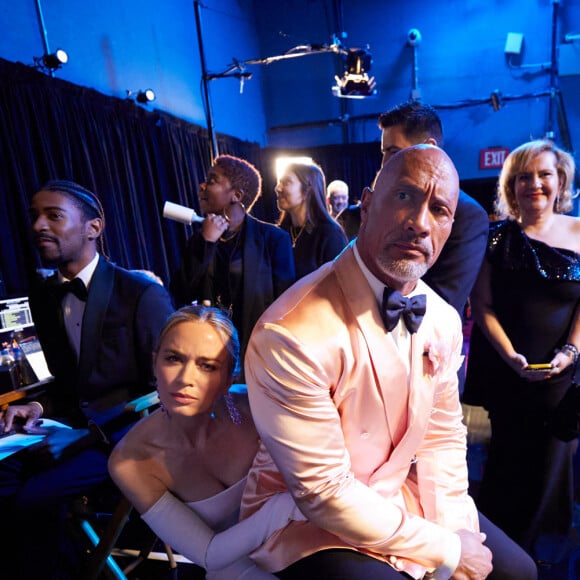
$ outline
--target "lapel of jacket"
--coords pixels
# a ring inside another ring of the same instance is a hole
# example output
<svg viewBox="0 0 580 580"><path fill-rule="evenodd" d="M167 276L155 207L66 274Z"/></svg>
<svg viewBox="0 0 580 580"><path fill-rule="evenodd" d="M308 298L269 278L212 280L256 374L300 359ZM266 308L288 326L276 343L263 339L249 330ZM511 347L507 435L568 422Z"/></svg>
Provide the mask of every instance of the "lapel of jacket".
<svg viewBox="0 0 580 580"><path fill-rule="evenodd" d="M424 375L424 338L420 330L411 337L412 360L411 363L411 374L408 407L408 423L406 432L400 442L400 446L404 451L406 458L409 448L415 449L418 448L423 438L430 417L430 413L432 405L432 387L429 383L430 378Z"/></svg>
<svg viewBox="0 0 580 580"><path fill-rule="evenodd" d="M336 270L339 282L348 300L348 306L355 316L368 348L370 355L369 359L385 404L384 408L389 432L393 441L397 442L404 434L401 428L401 414L406 413L406 397L402 396L402 389L406 389L408 375L400 354L394 342L385 329L379 310L379 306L374 294L356 261L352 247L353 242L336 260Z"/></svg>
<svg viewBox="0 0 580 580"><path fill-rule="evenodd" d="M114 267L101 256L90 284L83 320L81 340L81 348L79 360L79 380L81 384L86 380L94 366L98 351L98 344L101 339L104 320L112 293L114 281Z"/></svg>
<svg viewBox="0 0 580 580"><path fill-rule="evenodd" d="M255 221L251 216L246 215L244 226L244 231L240 233L244 236L242 253L243 255L243 293L244 307L242 313L242 328L251 328L250 321L254 319L253 311L254 305L250 298L256 296L256 275L257 267L256 260L261 259L262 254L257 245L262 243L262 238L257 235Z"/></svg>
<svg viewBox="0 0 580 580"><path fill-rule="evenodd" d="M42 292L46 291L46 295L43 297L51 307L47 310L51 313L59 313L57 314L59 321L59 328L64 329L64 320L61 305L62 297L59 292L60 283L58 273L55 273L48 278L41 284Z"/></svg>
<svg viewBox="0 0 580 580"><path fill-rule="evenodd" d="M395 460L399 458L406 463L415 457L409 457L409 450L416 450L420 445L425 433L433 404L433 386L431 382L432 378L425 374L425 347L426 341L430 335L431 317L426 313L417 333L411 335L411 359L408 406L408 422L406 431L398 445L393 451L391 458ZM427 292L427 309L429 309L429 292ZM419 285L425 285L420 279Z"/></svg>
<svg viewBox="0 0 580 580"><path fill-rule="evenodd" d="M56 364L54 360L64 360L68 357L66 366L72 363L76 367L76 357L71 349L65 327L62 307L61 305L62 297L59 291L60 283L58 274L56 273L46 279L38 281L31 291L31 307L33 311L34 322L43 347L51 365ZM52 368L52 373L56 370Z"/></svg>

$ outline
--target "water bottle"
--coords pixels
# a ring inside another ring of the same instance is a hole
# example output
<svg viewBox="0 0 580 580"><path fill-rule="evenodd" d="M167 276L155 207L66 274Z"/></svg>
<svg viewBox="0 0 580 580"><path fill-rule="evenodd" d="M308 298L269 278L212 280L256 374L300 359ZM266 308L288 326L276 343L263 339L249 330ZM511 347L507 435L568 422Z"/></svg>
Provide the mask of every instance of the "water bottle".
<svg viewBox="0 0 580 580"><path fill-rule="evenodd" d="M7 345L3 345L2 349L0 352L0 392L8 392L16 388L14 385L14 374L15 362L11 350Z"/></svg>

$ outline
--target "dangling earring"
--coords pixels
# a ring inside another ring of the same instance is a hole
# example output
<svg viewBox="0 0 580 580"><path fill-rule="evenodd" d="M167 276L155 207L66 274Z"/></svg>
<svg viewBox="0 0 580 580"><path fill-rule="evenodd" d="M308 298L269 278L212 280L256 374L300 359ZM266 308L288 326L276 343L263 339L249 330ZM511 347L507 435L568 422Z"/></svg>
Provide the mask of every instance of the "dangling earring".
<svg viewBox="0 0 580 580"><path fill-rule="evenodd" d="M160 409L161 413L167 416L169 416L169 414L167 410L161 400L159 396L159 391L157 385L155 385L155 391L157 392L157 396L159 400L158 407Z"/></svg>
<svg viewBox="0 0 580 580"><path fill-rule="evenodd" d="M242 417L239 410L236 405L232 396L230 392L227 392L224 396L225 401L227 410L230 418L232 422L236 425L240 425L242 422Z"/></svg>

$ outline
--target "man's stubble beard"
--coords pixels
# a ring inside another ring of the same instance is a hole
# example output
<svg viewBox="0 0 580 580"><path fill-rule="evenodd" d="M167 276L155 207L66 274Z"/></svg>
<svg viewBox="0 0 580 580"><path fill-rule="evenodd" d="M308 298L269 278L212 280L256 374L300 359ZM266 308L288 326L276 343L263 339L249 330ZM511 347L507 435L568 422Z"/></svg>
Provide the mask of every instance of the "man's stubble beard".
<svg viewBox="0 0 580 580"><path fill-rule="evenodd" d="M426 273L429 268L429 259L422 263L419 263L413 260L401 259L393 259L388 258L381 260L381 268L388 273L394 278L405 282L409 282L418 280Z"/></svg>

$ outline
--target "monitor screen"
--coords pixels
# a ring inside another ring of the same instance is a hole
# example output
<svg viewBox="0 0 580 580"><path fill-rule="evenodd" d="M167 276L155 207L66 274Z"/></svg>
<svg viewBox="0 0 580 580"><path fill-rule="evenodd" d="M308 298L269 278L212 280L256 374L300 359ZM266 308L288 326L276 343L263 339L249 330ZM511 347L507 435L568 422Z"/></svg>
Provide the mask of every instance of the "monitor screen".
<svg viewBox="0 0 580 580"><path fill-rule="evenodd" d="M0 300L0 328L5 329L21 328L21 327L33 325L32 317L27 297L20 298Z"/></svg>
<svg viewBox="0 0 580 580"><path fill-rule="evenodd" d="M28 298L23 297L0 300L0 347L2 355L2 371L0 379L2 391L10 390L9 387L16 388L24 387L52 379L32 318Z"/></svg>

